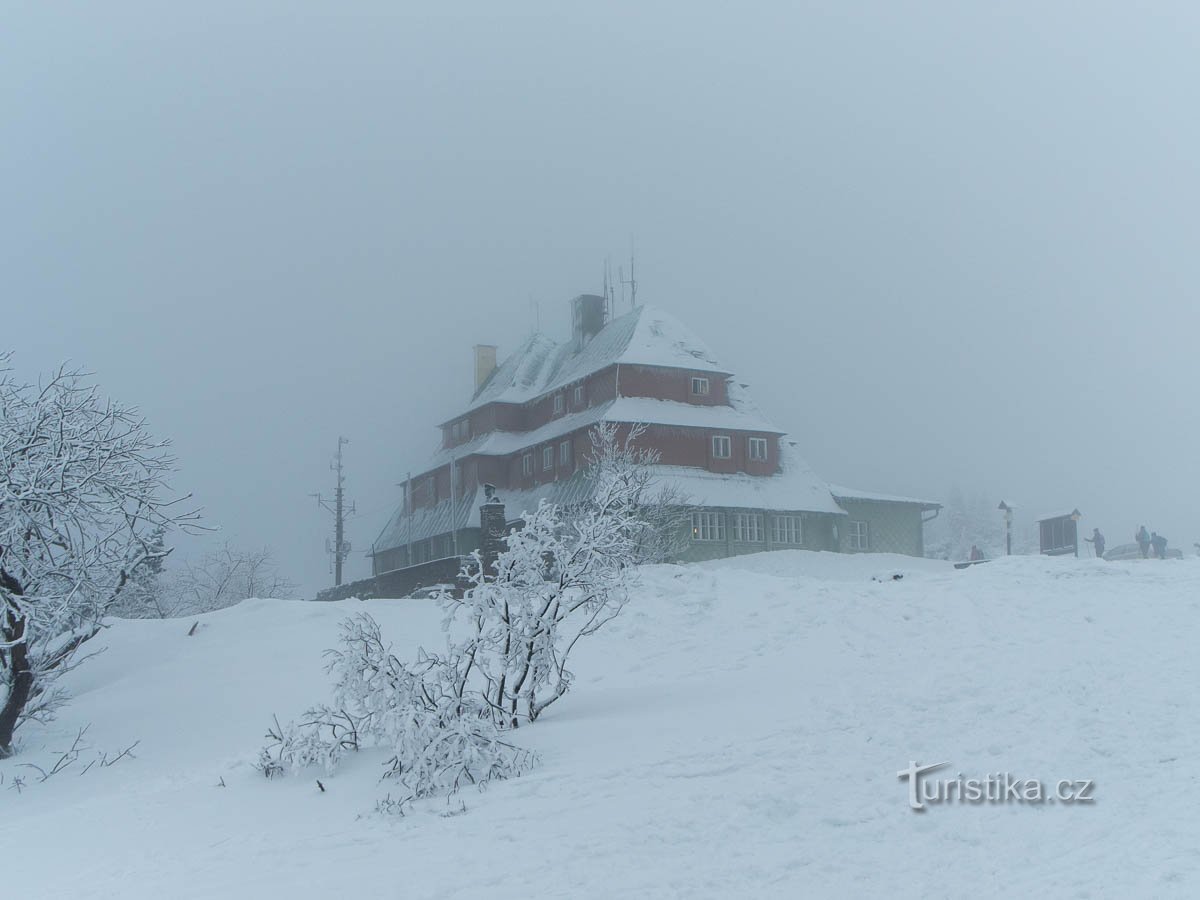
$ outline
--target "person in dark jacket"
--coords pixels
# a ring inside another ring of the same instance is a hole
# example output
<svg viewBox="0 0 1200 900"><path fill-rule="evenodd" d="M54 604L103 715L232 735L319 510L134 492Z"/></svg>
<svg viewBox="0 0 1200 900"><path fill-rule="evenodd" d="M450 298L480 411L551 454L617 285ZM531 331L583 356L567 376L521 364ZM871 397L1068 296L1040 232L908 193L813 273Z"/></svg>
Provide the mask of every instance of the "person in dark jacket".
<svg viewBox="0 0 1200 900"><path fill-rule="evenodd" d="M1161 559L1166 559L1167 539L1156 533L1152 533L1151 538L1151 542L1156 556Z"/></svg>
<svg viewBox="0 0 1200 900"><path fill-rule="evenodd" d="M1106 542L1103 535L1098 528L1094 528L1092 537L1084 540L1094 544L1095 557L1099 558L1103 558Z"/></svg>
<svg viewBox="0 0 1200 900"><path fill-rule="evenodd" d="M1148 558L1151 541L1151 538L1144 525L1141 525L1135 536L1135 540L1139 547L1143 558Z"/></svg>

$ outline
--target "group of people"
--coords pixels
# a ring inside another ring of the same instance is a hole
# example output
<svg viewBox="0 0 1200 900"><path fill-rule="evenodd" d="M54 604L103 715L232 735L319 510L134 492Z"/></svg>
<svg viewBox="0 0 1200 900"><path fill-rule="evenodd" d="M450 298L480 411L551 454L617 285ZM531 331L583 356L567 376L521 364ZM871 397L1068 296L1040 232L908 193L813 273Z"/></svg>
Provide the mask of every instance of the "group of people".
<svg viewBox="0 0 1200 900"><path fill-rule="evenodd" d="M1167 539L1155 532L1147 532L1146 526L1141 525L1135 535L1135 540L1139 547L1143 558L1148 558L1152 549L1156 558L1166 559Z"/></svg>
<svg viewBox="0 0 1200 900"><path fill-rule="evenodd" d="M1168 542L1165 537L1155 532L1149 532L1143 524L1137 531L1134 538L1143 558L1149 558L1152 550L1154 556L1160 559L1166 559ZM1084 540L1094 545L1096 557L1103 558L1106 543L1103 535L1098 528L1093 528L1093 536ZM1200 544L1197 544L1198 550L1200 550Z"/></svg>

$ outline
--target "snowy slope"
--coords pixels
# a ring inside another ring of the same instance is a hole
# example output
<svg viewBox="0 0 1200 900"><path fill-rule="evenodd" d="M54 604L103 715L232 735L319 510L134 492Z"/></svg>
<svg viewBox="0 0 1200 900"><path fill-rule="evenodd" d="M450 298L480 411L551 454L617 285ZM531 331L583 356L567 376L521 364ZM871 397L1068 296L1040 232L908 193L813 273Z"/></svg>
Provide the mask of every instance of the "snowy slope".
<svg viewBox="0 0 1200 900"><path fill-rule="evenodd" d="M693 566L648 568L637 603L578 654L576 689L517 740L541 753L542 765L526 777L463 795L465 815L432 801L396 822L364 816L387 788L376 783L379 758L362 756L317 787L313 776L267 782L250 767L273 712L285 720L326 695L321 655L341 617L363 605L253 601L207 616L195 637L185 636L191 621L118 622L106 634L107 651L71 676L76 700L53 727L26 731L23 756L0 764L0 837L9 894L32 897L525 897L1200 896L1200 816L1191 797L1200 742L1194 686L1200 682L1200 563L1192 561L1105 563L1094 560L1015 558L957 571L944 564L898 557L791 552ZM1038 779L1095 779L1097 803L1090 806L941 806L914 814L897 773L911 761L946 762L969 777L997 771ZM140 738L137 759L13 791L8 786L24 761L45 765L89 721L91 745L113 752ZM425 601L375 601L368 605L401 649L438 643L439 612Z"/></svg>

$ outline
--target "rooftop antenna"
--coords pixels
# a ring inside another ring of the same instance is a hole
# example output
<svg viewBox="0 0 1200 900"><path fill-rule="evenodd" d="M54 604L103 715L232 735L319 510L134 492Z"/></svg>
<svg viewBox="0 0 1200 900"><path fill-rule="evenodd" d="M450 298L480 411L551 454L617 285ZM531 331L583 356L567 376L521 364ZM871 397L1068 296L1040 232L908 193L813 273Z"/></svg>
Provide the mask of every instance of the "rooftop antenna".
<svg viewBox="0 0 1200 900"><path fill-rule="evenodd" d="M621 293L622 307L625 303L625 286L627 282L624 277L623 268L619 266L618 269L618 280L621 286Z"/></svg>
<svg viewBox="0 0 1200 900"><path fill-rule="evenodd" d="M622 300L624 303L624 284L630 285L630 303L631 309L636 307L636 297L637 285L635 273L635 259L633 245L631 240L630 267L630 277L628 281L625 281L622 273Z"/></svg>

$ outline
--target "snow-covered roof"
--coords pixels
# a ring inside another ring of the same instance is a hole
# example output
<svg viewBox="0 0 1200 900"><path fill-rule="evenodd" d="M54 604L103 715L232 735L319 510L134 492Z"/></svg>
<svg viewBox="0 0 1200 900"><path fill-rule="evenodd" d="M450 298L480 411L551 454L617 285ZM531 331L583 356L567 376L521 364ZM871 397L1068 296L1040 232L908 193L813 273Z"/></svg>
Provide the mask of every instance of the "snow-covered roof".
<svg viewBox="0 0 1200 900"><path fill-rule="evenodd" d="M859 500L918 505L928 508L940 508L942 504L936 501L865 491L837 485L829 485L834 497L838 499Z"/></svg>
<svg viewBox="0 0 1200 900"><path fill-rule="evenodd" d="M1035 521L1039 522L1061 518L1068 518L1073 516L1079 514L1077 509L1073 509L1068 511L1044 514L1036 517Z"/></svg>
<svg viewBox="0 0 1200 900"><path fill-rule="evenodd" d="M641 306L609 322L578 352L572 339L560 344L544 334L533 334L503 361L475 394L466 411L471 411L492 402L523 403L618 363L679 368L723 374L729 374L716 360L703 342L674 316L653 306Z"/></svg>
<svg viewBox="0 0 1200 900"><path fill-rule="evenodd" d="M815 473L809 465L788 442L780 442L780 472L770 476L756 476L743 473L729 474L715 473L696 467L674 466L659 466L656 475L656 484L676 488L685 496L689 505L724 508L739 508L828 513L841 515L846 513L836 502L828 484Z"/></svg>

